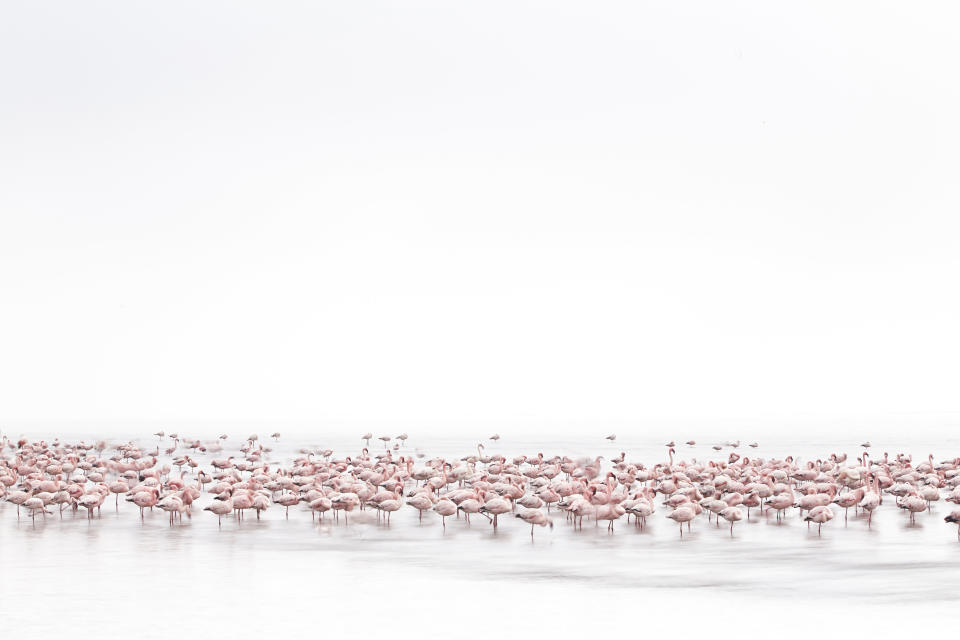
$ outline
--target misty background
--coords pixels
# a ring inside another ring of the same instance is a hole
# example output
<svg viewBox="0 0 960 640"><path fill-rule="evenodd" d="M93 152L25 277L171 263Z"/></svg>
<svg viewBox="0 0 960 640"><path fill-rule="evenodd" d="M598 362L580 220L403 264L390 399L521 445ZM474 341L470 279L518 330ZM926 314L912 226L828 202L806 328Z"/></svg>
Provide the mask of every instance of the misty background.
<svg viewBox="0 0 960 640"><path fill-rule="evenodd" d="M638 434L684 423L715 434L846 427L861 431L926 429L943 434L960 422L960 359L959 84L956 3L575 2L72 2L6 3L0 9L0 430L98 425L271 423L296 429L380 427L461 433L513 427L563 433L615 430Z"/></svg>

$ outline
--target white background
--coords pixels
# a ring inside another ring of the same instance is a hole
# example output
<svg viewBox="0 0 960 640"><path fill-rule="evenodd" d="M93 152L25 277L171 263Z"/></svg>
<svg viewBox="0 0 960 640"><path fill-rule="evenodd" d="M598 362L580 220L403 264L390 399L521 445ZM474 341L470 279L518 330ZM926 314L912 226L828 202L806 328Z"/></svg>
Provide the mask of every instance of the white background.
<svg viewBox="0 0 960 640"><path fill-rule="evenodd" d="M779 425L791 422L946 426L960 419L958 156L960 100L956 3L607 2L510 2L93 2L6 3L0 17L0 425L267 420L305 425L402 424L455 432L485 424L572 431L589 428L641 429L666 420Z"/></svg>

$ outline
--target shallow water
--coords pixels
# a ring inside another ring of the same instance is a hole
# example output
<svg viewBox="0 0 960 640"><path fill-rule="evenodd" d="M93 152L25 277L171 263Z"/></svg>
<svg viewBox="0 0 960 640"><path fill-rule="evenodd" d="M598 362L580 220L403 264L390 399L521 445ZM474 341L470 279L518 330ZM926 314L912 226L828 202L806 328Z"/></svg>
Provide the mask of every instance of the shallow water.
<svg viewBox="0 0 960 640"><path fill-rule="evenodd" d="M135 506L107 500L99 518L88 520L83 513L17 519L15 505L0 505L0 624L44 637L67 634L79 637L101 635L115 625L136 628L142 637L165 637L184 625L203 633L296 631L310 624L329 631L381 623L408 632L441 626L473 637L489 624L564 632L621 628L632 615L647 615L642 628L666 630L692 607L699 615L734 616L739 622L779 624L797 606L812 607L822 619L856 628L845 606L896 626L903 611L918 611L928 624L949 624L960 599L960 547L955 528L942 521L952 505L941 501L912 525L890 496L874 515L872 528L852 513L845 524L842 509L819 536L791 511L783 523L755 510L731 532L700 517L683 537L661 506L642 531L621 517L612 534L588 521L577 531L555 512L555 528L537 528L531 539L529 525L505 516L497 533L478 515L468 527L463 519L448 518L446 528L435 513L425 513L422 524L411 507L393 514L391 526L378 523L375 511L353 511L347 524L329 517L314 522L309 511L272 506L260 519L222 520L200 510L212 499L205 493L190 518L169 526L167 514L157 509L141 522ZM488 444L488 453L611 456L626 450L628 459L651 464L666 458L661 442L564 440L545 447L543 438ZM785 440L737 450L741 455L820 457L844 451L857 456L860 448L825 440L801 444ZM266 459L286 463L303 447L330 446L339 455L359 451L356 439L282 439ZM475 451L475 441L450 438L410 439L402 452L461 457ZM877 443L871 451L908 452L918 461L933 452L937 460L960 453L960 441ZM683 458L725 459L706 444L676 449ZM194 456L203 463L228 454L242 443L231 439L222 453ZM793 624L781 633L802 635L803 626ZM145 450L156 441L142 438Z"/></svg>

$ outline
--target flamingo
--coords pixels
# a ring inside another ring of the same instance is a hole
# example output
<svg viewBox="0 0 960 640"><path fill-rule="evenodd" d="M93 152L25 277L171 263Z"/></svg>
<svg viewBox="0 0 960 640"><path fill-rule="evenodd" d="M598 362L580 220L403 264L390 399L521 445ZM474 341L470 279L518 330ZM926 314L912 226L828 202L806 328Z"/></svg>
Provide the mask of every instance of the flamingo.
<svg viewBox="0 0 960 640"><path fill-rule="evenodd" d="M944 518L945 522L949 523L953 523L958 525L958 529L957 533L958 537L958 540L960 540L960 510L954 510L949 515Z"/></svg>
<svg viewBox="0 0 960 640"><path fill-rule="evenodd" d="M678 523L680 527L680 533L681 539L683 534L683 524L686 523L689 531L690 523L694 518L696 514L692 506L688 505L684 505L673 510L667 517Z"/></svg>
<svg viewBox="0 0 960 640"><path fill-rule="evenodd" d="M916 491L912 491L907 495L902 498L898 505L902 509L907 510L910 514L910 522L915 524L915 514L920 513L927 510L927 504L922 498L918 496Z"/></svg>
<svg viewBox="0 0 960 640"><path fill-rule="evenodd" d="M820 505L815 507L810 510L805 520L809 522L814 522L818 524L818 537L821 533L822 524L832 519L835 516L829 506Z"/></svg>
<svg viewBox="0 0 960 640"><path fill-rule="evenodd" d="M872 527L872 515L874 511L880 505L881 501L878 476L874 474L870 484L871 489L865 493L863 499L859 502L859 507L867 511L868 515L868 528Z"/></svg>
<svg viewBox="0 0 960 640"><path fill-rule="evenodd" d="M82 443L0 440L0 498L29 510L33 523L38 512L46 516L50 505L58 505L62 519L66 506L86 509L88 519L113 492L119 518L121 493L141 511L156 506L168 513L172 525L201 498L214 498L206 510L218 514L218 527L231 511L241 521L247 508L256 510L258 520L275 499L289 519L289 508L302 502L309 506L312 518L332 510L336 517L371 505L388 520L404 503L404 485L413 478L418 486L407 497L406 504L417 508L420 522L426 509L439 513L444 529L446 517L481 513L498 529L500 515L512 512L535 532L537 526L552 526L547 513L556 506L580 529L584 515L607 521L611 532L617 518L631 514L642 529L659 493L669 510L667 517L690 530L692 521L703 511L729 523L731 536L744 508L773 506L779 522L789 506L800 507L804 522L818 524L818 536L833 517L832 503L843 508L847 523L849 507L863 508L872 527L872 513L881 506L884 491L897 497L897 506L910 512L911 521L941 499L960 504L960 458L937 462L931 453L914 466L909 454L884 455L874 460L865 451L848 466L846 453L836 453L801 464L790 456L760 460L732 452L716 460L685 460L675 455L675 442L667 443L667 457L650 467L629 460L623 451L611 460L536 454L487 454L481 442L474 456L428 458L418 449L411 455L400 455L384 435L385 450L372 455L365 446L358 455L335 456L333 450L302 451L291 460L266 463L268 451L254 433L226 458L223 445L169 433L173 447L142 446L130 441L117 444L111 456L105 442ZM206 454L213 473L199 469L199 455ZM960 514L953 512L944 521L960 525ZM175 453L181 444L191 455ZM717 450L740 443L725 441Z"/></svg>
<svg viewBox="0 0 960 640"><path fill-rule="evenodd" d="M470 521L470 515L473 514L479 513L490 520L489 516L482 512L483 503L477 498L467 498L458 504L458 510L464 513L467 524L469 525Z"/></svg>
<svg viewBox="0 0 960 640"><path fill-rule="evenodd" d="M378 510L387 513L387 518L386 516L387 523L389 526L391 513L397 511L402 507L401 495L402 493L402 486L399 486L394 498L384 500L375 505Z"/></svg>
<svg viewBox="0 0 960 640"><path fill-rule="evenodd" d="M778 494L773 496L764 503L769 508L775 509L776 513L777 521L782 522L782 512L790 507L794 505L794 498L792 490L791 488L787 493Z"/></svg>
<svg viewBox="0 0 960 640"><path fill-rule="evenodd" d="M35 522L35 516L38 511L45 515L51 513L45 509L46 506L41 498L37 497L30 497L23 502L23 506L30 511L31 520Z"/></svg>
<svg viewBox="0 0 960 640"><path fill-rule="evenodd" d="M512 511L512 504L506 499L498 496L490 499L483 504L480 509L481 512L487 514L492 514L493 518L492 520L493 528L497 530L498 524L498 516L505 513Z"/></svg>
<svg viewBox="0 0 960 640"><path fill-rule="evenodd" d="M177 514L181 514L185 509L183 500L179 495L173 494L164 498L158 502L157 506L163 510L169 513L169 520L171 527L174 523L174 519Z"/></svg>
<svg viewBox="0 0 960 640"><path fill-rule="evenodd" d="M720 511L718 515L726 520L730 523L730 535L733 536L733 526L735 522L740 521L743 517L743 512L739 507L731 506Z"/></svg>
<svg viewBox="0 0 960 640"><path fill-rule="evenodd" d="M449 516L454 515L458 512L458 508L456 504L447 498L441 498L433 508L433 510L442 516L442 524L445 529L445 518Z"/></svg>
<svg viewBox="0 0 960 640"><path fill-rule="evenodd" d="M534 528L537 526L548 526L553 529L553 523L551 519L546 516L546 514L538 509L528 509L514 514L516 517L531 525L531 539L534 535Z"/></svg>
<svg viewBox="0 0 960 640"><path fill-rule="evenodd" d="M232 499L229 498L222 501L215 501L203 509L205 511L209 511L218 516L218 526L222 526L222 516L231 514L234 508L233 506Z"/></svg>
<svg viewBox="0 0 960 640"><path fill-rule="evenodd" d="M418 493L407 500L406 504L418 510L419 514L419 521L422 522L423 512L432 508L433 507L433 503L429 496L423 493Z"/></svg>

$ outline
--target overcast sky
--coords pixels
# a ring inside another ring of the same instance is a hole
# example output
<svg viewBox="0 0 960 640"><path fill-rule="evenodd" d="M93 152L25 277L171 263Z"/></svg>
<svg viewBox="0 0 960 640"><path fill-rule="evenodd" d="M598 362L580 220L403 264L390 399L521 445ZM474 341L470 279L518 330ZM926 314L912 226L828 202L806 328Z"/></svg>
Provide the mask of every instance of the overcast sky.
<svg viewBox="0 0 960 640"><path fill-rule="evenodd" d="M957 3L628 2L9 2L0 14L0 421L244 420L498 422L562 423L817 416L960 415L960 107Z"/></svg>

